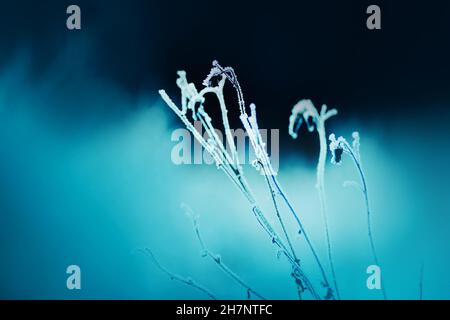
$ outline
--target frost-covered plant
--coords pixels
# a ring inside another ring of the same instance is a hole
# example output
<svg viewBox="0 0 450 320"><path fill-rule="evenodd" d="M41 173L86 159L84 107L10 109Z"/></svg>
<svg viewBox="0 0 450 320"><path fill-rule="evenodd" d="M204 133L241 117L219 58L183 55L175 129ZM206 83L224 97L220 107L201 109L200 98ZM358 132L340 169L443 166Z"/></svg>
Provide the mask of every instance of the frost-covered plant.
<svg viewBox="0 0 450 320"><path fill-rule="evenodd" d="M333 259L331 242L328 221L324 178L325 172L325 167L327 152L327 145L325 125L325 121L338 113L336 109L327 110L327 105L322 105L320 114L313 104L311 100L303 99L298 102L292 109L292 113L289 119L289 133L294 140L298 137L298 132L303 122L305 123L309 132L317 131L319 138L320 148L316 174L317 179L316 186L318 190L321 207L322 217L324 222L328 256L328 258L332 275L337 298L340 299Z"/></svg>
<svg viewBox="0 0 450 320"><path fill-rule="evenodd" d="M298 289L299 298L306 289L316 299L333 299L333 293L321 263L315 250L305 231L297 213L296 213L279 183L276 176L267 153L265 144L260 134L256 116L256 108L254 104L250 105L250 116L248 115L241 88L234 71L231 67L223 67L215 60L212 69L203 83L204 88L198 91L194 84L188 82L184 71L178 71L177 84L181 91L181 109L176 105L163 89L158 92L166 103L184 123L186 127L213 158L218 168L224 172L247 199L258 222L282 255L286 257L292 267L292 273ZM231 132L228 119L228 112L223 93L223 89L226 79L232 84L237 94L240 113L240 119L248 135L257 159L254 162L255 167L265 173L266 179L277 214L278 219L282 227L288 245L283 241L260 207L252 191L240 165L236 148ZM278 194L286 204L299 226L299 231L306 241L316 261L322 276L322 284L326 290L324 296L319 295L317 291L303 271L285 228L278 210L277 199ZM209 93L215 95L218 100L221 111L223 127L229 148L226 148L217 135L212 124L212 120L205 110L205 95ZM207 140L199 133L191 121L200 120L208 136ZM187 116L190 110L191 117Z"/></svg>
<svg viewBox="0 0 450 320"><path fill-rule="evenodd" d="M372 253L376 265L380 266L376 250L372 231L371 214L366 180L362 166L360 154L360 137L358 132L353 132L352 135L353 140L351 145L346 139L341 136L337 138L334 133L329 136L330 143L329 146L332 156L331 163L339 166L342 162L342 155L347 154L353 161L360 176L361 184L355 181L345 181L343 186L352 186L359 190L363 193L365 203L367 218L368 235ZM383 282L382 283L382 293L385 300L387 298Z"/></svg>

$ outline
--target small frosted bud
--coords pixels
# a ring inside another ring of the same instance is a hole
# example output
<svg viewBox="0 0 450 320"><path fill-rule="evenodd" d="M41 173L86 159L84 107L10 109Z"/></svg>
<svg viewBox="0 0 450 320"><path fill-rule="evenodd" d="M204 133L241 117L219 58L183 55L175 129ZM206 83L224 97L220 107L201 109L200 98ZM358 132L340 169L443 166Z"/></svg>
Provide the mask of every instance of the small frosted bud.
<svg viewBox="0 0 450 320"><path fill-rule="evenodd" d="M256 116L256 105L253 103L251 103L250 106L251 114L252 116Z"/></svg>
<svg viewBox="0 0 450 320"><path fill-rule="evenodd" d="M331 164L332 163L337 165L341 164L342 159L342 155L344 151L344 145L345 139L342 137L338 137L340 138L336 139L335 134L331 133L329 137L330 142L329 147L332 154Z"/></svg>

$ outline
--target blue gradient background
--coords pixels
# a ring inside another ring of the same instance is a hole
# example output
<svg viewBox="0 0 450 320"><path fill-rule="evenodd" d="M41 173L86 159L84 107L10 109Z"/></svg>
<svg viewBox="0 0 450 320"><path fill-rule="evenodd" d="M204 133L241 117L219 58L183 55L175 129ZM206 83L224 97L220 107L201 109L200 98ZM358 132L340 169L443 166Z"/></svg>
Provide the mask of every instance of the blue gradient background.
<svg viewBox="0 0 450 320"><path fill-rule="evenodd" d="M165 88L176 98L175 69L185 65L189 76L189 58L180 55L163 74L142 69L146 76L141 88L133 90L95 67L100 58L94 37L84 35L60 44L52 60L42 65L29 39L16 46L9 56L3 56L0 77L0 299L203 299L203 294L170 279L137 249L149 247L167 268L178 274L191 277L211 289L219 298L240 299L246 297L246 292L228 278L209 260L202 258L190 221L179 207L182 202L187 203L199 214L202 231L211 250L220 254L226 263L244 279L267 297L277 299L296 299L296 292L291 280L287 262L276 257L276 251L257 224L246 201L221 172L208 165L176 166L171 161L171 132L182 126L155 93L172 78ZM343 112L329 122L328 131L349 137L354 129L360 132L363 163L366 172L373 214L374 231L388 296L393 299L417 299L419 295L419 273L421 260L425 264L423 285L424 299L450 299L449 249L450 203L448 198L449 162L448 99L431 91L422 91L424 98L413 101L406 95L367 99L356 108L348 109L324 98L316 103L327 103ZM256 70L248 67L240 78L245 93L246 86L251 87L249 100L256 103L262 115L263 128L280 128L280 180L298 211L324 262L326 262L326 249L318 196L315 186L316 136L303 131L298 141L291 141L286 131L291 106L299 99L310 97L308 90L287 91L291 104L280 103L276 108L262 97L265 89L246 79L246 74L256 77ZM367 234L363 199L355 190L341 187L344 180L358 179L354 168L348 158L340 168L327 163L326 180L330 224L337 276L342 297L349 299L381 299L381 293L366 289L366 267L372 263ZM244 168L263 206L269 209L271 204L262 179L249 165ZM82 274L82 290L69 291L66 287L66 267L71 264L80 265ZM192 67L196 78L208 72L209 60ZM313 278L317 278L311 258L307 254L303 264ZM156 54L144 58L157 63L165 60ZM301 253L306 251L300 238L296 243ZM133 65L133 54L121 63ZM289 220L287 227L295 233L295 224ZM285 124L280 126L277 118L282 118Z"/></svg>

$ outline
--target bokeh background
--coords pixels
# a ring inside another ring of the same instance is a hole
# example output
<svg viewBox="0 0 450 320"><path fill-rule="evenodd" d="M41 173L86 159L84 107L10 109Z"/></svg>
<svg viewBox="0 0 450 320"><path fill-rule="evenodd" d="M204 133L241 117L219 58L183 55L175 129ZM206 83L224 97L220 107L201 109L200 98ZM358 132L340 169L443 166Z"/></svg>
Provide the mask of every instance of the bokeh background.
<svg viewBox="0 0 450 320"><path fill-rule="evenodd" d="M175 166L171 161L171 133L182 125L156 95L162 87L175 99L179 93L175 84L176 70L185 69L190 80L201 83L214 58L236 69L247 100L257 103L260 127L280 129L280 181L297 208L326 265L325 241L317 192L314 187L318 145L318 136L302 131L298 140L291 140L286 129L292 105L302 98L311 98L318 107L324 103L339 110L339 116L328 121L328 131L349 137L354 129L360 132L363 163L367 175L377 246L389 299L418 299L420 265L424 264L423 291L424 299L450 299L449 252L449 140L450 66L450 5L443 1L376 1L382 12L382 30L370 31L365 28L367 1L224 2L198 1L76 1L82 12L82 31L68 31L65 26L67 1L15 1L2 2L0 18L0 299L189 299L206 298L199 292L167 278L139 249L148 246L168 269L201 282L221 298L244 299L247 293L228 279L212 262L202 257L191 224L179 206L186 202L200 215L201 228L211 250L218 253L240 276L270 299L296 299L286 260L279 259L249 210L245 200L221 172L208 165ZM338 281L343 299L381 299L381 293L366 289L366 267L372 264L362 196L353 190L341 187L344 180L358 179L350 160L337 167L327 164L326 179L330 225ZM270 209L270 200L261 177L250 167L244 167L260 201ZM66 287L66 266L79 264L82 274L82 290L69 291ZM312 278L318 277L307 253L303 261ZM304 252L301 238L295 244ZM290 220L288 227L295 232L295 224ZM238 126L237 113L232 126Z"/></svg>

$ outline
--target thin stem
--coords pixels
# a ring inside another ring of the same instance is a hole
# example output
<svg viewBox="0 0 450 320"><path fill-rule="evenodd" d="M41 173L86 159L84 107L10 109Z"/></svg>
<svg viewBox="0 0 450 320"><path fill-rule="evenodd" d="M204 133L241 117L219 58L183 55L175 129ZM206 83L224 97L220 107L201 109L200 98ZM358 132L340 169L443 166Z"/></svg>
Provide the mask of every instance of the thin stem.
<svg viewBox="0 0 450 320"><path fill-rule="evenodd" d="M289 236L286 229L285 225L280 213L277 202L275 197L276 193L272 186L270 181L268 177L268 173L264 165L259 161L259 164L264 171L265 180L268 187L276 214L277 217L279 221L284 235L290 248L292 254L296 261L298 259Z"/></svg>
<svg viewBox="0 0 450 320"><path fill-rule="evenodd" d="M372 233L371 213L369 203L368 191L364 173L360 162L359 157L357 157L348 143L349 142L345 142L350 155L354 162L357 168L361 181L362 185L362 189L364 196L365 205L366 209L367 217L368 235L372 253L375 263L379 268L380 266L375 246L374 239ZM384 300L387 300L386 292L384 288L384 284L383 279L381 288ZM381 272L381 280L383 277L383 272Z"/></svg>
<svg viewBox="0 0 450 320"><path fill-rule="evenodd" d="M290 203L282 189L277 179L266 151L264 147L265 145L261 137L256 118L255 105L251 106L252 115L250 118L245 114L241 114L240 118L249 136L254 149L259 161L266 167L279 194L280 194L294 216L299 226L300 230L303 234L308 245L320 269L321 274L323 278L323 285L328 288L326 298L332 297L332 293L323 267L315 250L305 231L305 230L297 214Z"/></svg>
<svg viewBox="0 0 450 320"><path fill-rule="evenodd" d="M247 195L247 198L253 207L252 210L257 220L262 227L264 231L268 234L271 239L273 244L277 245L282 252L286 257L291 264L293 268L295 273L300 277L305 284L306 288L308 289L315 299L320 299L320 297L317 293L309 280L301 268L297 259L290 254L287 248L281 240L278 235L269 222L258 205L248 184L247 181L243 175L239 175L239 181L243 184L239 186L241 190L245 190L244 194Z"/></svg>
<svg viewBox="0 0 450 320"><path fill-rule="evenodd" d="M162 271L168 275L171 280L176 280L187 285L192 287L204 293L214 300L218 299L207 289L193 280L193 279L183 277L175 274L170 271L160 264L149 248L146 248L140 251L144 252L143 253L150 257L156 266Z"/></svg>
<svg viewBox="0 0 450 320"><path fill-rule="evenodd" d="M316 300L321 298L317 293L309 280L302 270L296 258L293 257L289 252L287 248L281 240L278 235L261 210L256 201L252 191L245 177L241 172L239 167L234 169L233 169L226 165L221 165L219 168L223 170L239 190L241 191L252 206L252 210L258 222L271 239L273 244L275 244L283 253L291 264L294 270L294 273L298 275L302 280L307 288Z"/></svg>
<svg viewBox="0 0 450 320"><path fill-rule="evenodd" d="M325 287L331 289L324 269L316 251L305 230L302 224L298 215L292 206L287 196L282 189L278 181L275 176L272 176L272 179L279 193L285 202L297 223L299 227L300 231L303 235L307 244L310 249L317 264L320 270L323 279L323 283Z"/></svg>
<svg viewBox="0 0 450 320"><path fill-rule="evenodd" d="M278 220L280 224L285 237L295 261L299 262L300 261L297 256L287 231L282 217L280 213L276 199L276 193L273 188L269 179L267 170L261 161L258 162L264 172L265 179L267 184L276 213ZM298 296L301 301L302 299L302 293L304 289L301 283L298 283L299 279L297 279L293 271L292 275L296 284Z"/></svg>
<svg viewBox="0 0 450 320"><path fill-rule="evenodd" d="M194 229L198 240L204 253L214 261L219 267L221 269L229 276L248 291L261 299L266 300L263 296L256 291L247 284L233 271L215 254L214 254L207 248L200 231L198 223L194 216L192 217Z"/></svg>
<svg viewBox="0 0 450 320"><path fill-rule="evenodd" d="M321 206L322 217L324 222L326 238L327 246L328 258L332 275L337 298L340 299L340 295L337 283L337 279L334 264L328 222L327 207L326 203L325 188L324 178L327 149L327 143L325 134L325 130L323 120L319 119L319 123L317 126L317 131L319 135L320 145L320 150L318 163L317 170L317 185Z"/></svg>
<svg viewBox="0 0 450 320"><path fill-rule="evenodd" d="M213 66L217 67L222 73L228 79L235 89L237 94L239 107L240 107L240 112L244 114L246 113L245 107L245 103L241 87L240 86L239 82L233 68L229 67L222 67L217 61L213 61Z"/></svg>

